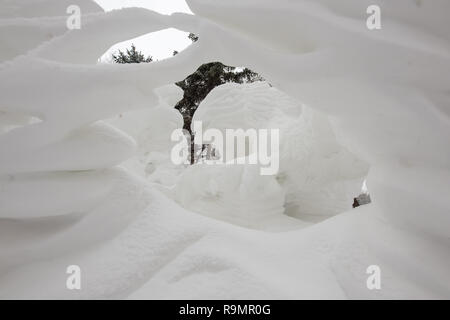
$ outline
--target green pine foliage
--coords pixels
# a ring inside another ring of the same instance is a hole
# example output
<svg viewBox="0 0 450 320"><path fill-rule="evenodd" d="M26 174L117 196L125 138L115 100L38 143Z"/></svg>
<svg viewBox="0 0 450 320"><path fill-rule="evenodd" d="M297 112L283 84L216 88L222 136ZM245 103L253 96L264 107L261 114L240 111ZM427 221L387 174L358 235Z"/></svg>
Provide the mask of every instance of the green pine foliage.
<svg viewBox="0 0 450 320"><path fill-rule="evenodd" d="M193 33L189 33L188 37L192 42L196 42L199 38L198 36Z"/></svg>
<svg viewBox="0 0 450 320"><path fill-rule="evenodd" d="M126 49L126 53L125 53L120 50L119 50L118 54L114 54L113 53L112 58L115 63L123 64L132 63L148 63L153 61L153 59L151 56L145 57L141 52L136 50L136 48L133 43L130 49Z"/></svg>
<svg viewBox="0 0 450 320"><path fill-rule="evenodd" d="M214 88L225 83L247 83L264 80L263 78L256 73L247 68L241 70L235 67L225 65L220 62L211 62L202 65L192 74L183 80L176 83L174 83L184 91L183 99L178 102L175 107L183 115L184 121L184 128L190 132L191 132L191 120L195 112L199 105Z"/></svg>
<svg viewBox="0 0 450 320"><path fill-rule="evenodd" d="M176 83L174 83L184 91L183 98L176 104L175 108L182 114L184 121L183 128L188 131L191 137L193 143L194 134L191 129L191 124L193 116L199 105L214 88L226 83L247 83L264 80L260 75L247 68L243 69L225 65L220 62L212 62L203 64L192 74L183 80ZM119 50L118 54L113 54L112 58L115 63L125 64L132 63L148 63L153 61L151 56L146 58L141 52L136 50L136 47L132 44L131 49L127 49L125 53ZM198 41L199 37L191 32L188 36L192 42ZM195 146L191 143L191 163L194 163ZM173 56L177 55L178 51L174 50Z"/></svg>

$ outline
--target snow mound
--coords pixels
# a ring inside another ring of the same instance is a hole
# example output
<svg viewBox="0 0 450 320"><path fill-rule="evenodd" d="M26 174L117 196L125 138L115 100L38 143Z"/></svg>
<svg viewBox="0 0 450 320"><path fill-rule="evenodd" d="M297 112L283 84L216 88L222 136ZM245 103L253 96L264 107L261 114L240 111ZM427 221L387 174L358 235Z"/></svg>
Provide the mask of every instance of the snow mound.
<svg viewBox="0 0 450 320"><path fill-rule="evenodd" d="M192 211L211 217L245 227L273 231L285 228L291 229L306 225L283 216L285 197L284 192L274 176L261 176L259 166L234 165L209 165L197 164L186 169L179 179L174 190L175 198L180 205Z"/></svg>
<svg viewBox="0 0 450 320"><path fill-rule="evenodd" d="M227 84L214 89L200 105L194 116L194 121L202 121L204 132L209 128L215 128L220 130L224 137L226 129L270 129L275 128L280 130L280 169L276 177L278 182L286 192L286 199L284 204L287 214L307 221L311 220L316 221L345 211L351 208L354 196L359 194L364 179L368 171L368 165L340 145L337 141L327 117L319 112L312 110L308 106L300 104L275 88L271 87L266 82L257 82L250 84L241 85L235 84ZM260 184L267 183L262 178ZM239 156L248 156L247 153ZM256 189L259 184L253 185ZM224 165L224 170L228 170ZM255 202L260 203L259 199Z"/></svg>

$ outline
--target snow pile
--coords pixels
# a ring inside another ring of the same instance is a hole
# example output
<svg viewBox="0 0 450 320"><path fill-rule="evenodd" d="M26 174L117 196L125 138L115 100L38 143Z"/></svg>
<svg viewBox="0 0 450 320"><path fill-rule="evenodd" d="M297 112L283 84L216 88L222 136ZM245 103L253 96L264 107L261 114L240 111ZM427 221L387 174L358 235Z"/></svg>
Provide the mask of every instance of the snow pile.
<svg viewBox="0 0 450 320"><path fill-rule="evenodd" d="M184 14L162 15L143 9L131 8L105 13L89 1L73 1L86 9L81 30L66 30L65 8L58 10L65 0L3 1L0 5L0 43L8 45L0 57L0 126L0 298L448 298L450 294L449 255L450 209L449 87L450 79L450 37L446 30L446 13L450 8L447 0L410 1L326 0L281 1L259 0L191 0L187 2L196 16ZM249 166L172 168L166 152L170 149L167 133L181 124L181 118L167 107L182 95L171 84L193 72L200 64L211 61L247 67L258 72L277 89L263 88L264 84L240 87L226 86L216 89L200 108L197 116L215 127L278 126L283 134L279 175L275 177L261 177ZM145 65L97 65L98 58L113 44L170 27L199 34L200 40L173 58ZM319 221L352 204L346 200L364 176L369 164L367 184L374 202L312 225L284 216L283 211L300 219ZM383 8L383 29L369 32L365 25L367 5L377 3ZM74 263L82 269L82 290L66 289L66 268ZM382 290L367 290L367 266L378 265L382 271ZM164 189L169 198L157 190Z"/></svg>
<svg viewBox="0 0 450 320"><path fill-rule="evenodd" d="M207 165L197 164L183 172L175 188L175 199L184 207L196 212L242 226L266 230L276 230L283 227L292 228L301 226L301 223L283 216L285 197L284 192L274 176L261 176L259 166L251 165Z"/></svg>
<svg viewBox="0 0 450 320"><path fill-rule="evenodd" d="M287 199L284 204L287 214L306 221L321 219L346 211L350 208L355 194L359 194L364 178L367 174L368 169L367 165L341 146L337 142L327 117L318 112L312 110L305 105L301 105L278 90L263 82L257 82L252 84L241 85L235 84L228 84L217 88L204 100L194 115L194 121L202 121L204 132L209 128L215 128L220 130L224 137L226 129L270 129L274 128L280 130L280 169L275 178L285 190ZM266 183L261 182L252 184L255 188ZM261 200L257 198L256 202L260 204ZM198 176L203 175L199 169ZM191 194L188 198L195 198Z"/></svg>

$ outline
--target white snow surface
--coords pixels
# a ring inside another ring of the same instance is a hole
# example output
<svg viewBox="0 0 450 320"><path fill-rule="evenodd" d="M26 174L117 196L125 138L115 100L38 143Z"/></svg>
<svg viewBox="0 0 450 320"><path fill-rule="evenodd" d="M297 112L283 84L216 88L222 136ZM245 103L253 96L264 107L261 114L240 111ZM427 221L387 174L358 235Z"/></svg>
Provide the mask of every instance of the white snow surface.
<svg viewBox="0 0 450 320"><path fill-rule="evenodd" d="M102 298L157 299L165 298L214 299L357 299L450 298L450 37L447 18L450 6L448 0L277 0L187 0L193 14L162 15L139 7L105 12L92 1L30 0L1 0L0 11L0 299L23 298L95 299ZM267 82L242 85L228 84L216 88L201 104L195 117L211 128L280 128L280 172L274 176L261 176L256 165L213 165L175 166L170 162L171 131L182 126L182 118L173 107L183 94L173 83L186 77L203 63L212 61L251 68L261 74ZM173 58L148 64L132 65L97 64L98 59L114 44L170 27L198 34L201 39ZM381 5L383 29L370 32L365 26L366 9L371 4ZM81 30L67 30L65 7L79 3L83 13ZM66 289L66 267L75 264L82 268L82 290ZM382 290L368 290L366 268L374 264L382 269ZM357 196L365 179L373 203L351 210L352 198Z"/></svg>

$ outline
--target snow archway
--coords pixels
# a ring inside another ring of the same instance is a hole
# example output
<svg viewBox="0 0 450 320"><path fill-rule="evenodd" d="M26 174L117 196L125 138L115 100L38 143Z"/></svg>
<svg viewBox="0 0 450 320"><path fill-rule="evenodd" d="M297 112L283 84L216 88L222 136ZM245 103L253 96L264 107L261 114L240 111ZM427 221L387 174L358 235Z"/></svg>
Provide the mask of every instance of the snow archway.
<svg viewBox="0 0 450 320"><path fill-rule="evenodd" d="M191 41L188 37L189 32L183 32L179 30L171 28L143 35L136 38L121 42L114 45L105 52L99 59L99 61L105 63L112 62L112 55L117 53L120 50L124 52L132 46L134 44L139 52L141 48L145 49L141 52L146 56L150 56L155 61L169 58L173 56L175 51L178 53L186 49L191 43Z"/></svg>

